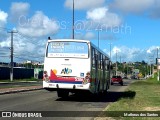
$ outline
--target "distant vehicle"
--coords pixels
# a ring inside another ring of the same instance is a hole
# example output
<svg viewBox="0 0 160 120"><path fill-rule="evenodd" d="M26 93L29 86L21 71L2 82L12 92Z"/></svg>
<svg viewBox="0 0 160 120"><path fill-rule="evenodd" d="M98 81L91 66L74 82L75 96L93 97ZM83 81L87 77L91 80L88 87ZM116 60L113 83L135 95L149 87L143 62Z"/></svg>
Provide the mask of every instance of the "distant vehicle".
<svg viewBox="0 0 160 120"><path fill-rule="evenodd" d="M118 83L123 86L123 80L121 76L113 76L111 79L111 85L115 84L113 83Z"/></svg>
<svg viewBox="0 0 160 120"><path fill-rule="evenodd" d="M110 83L109 69L110 61L108 56L102 51L94 45L89 41L84 40L66 39L59 39L55 40L48 40L46 47L46 52L44 62L43 86L43 88L49 91L57 91L58 98L59 97L67 97L69 94L69 92L78 93L81 91L94 93L98 93L102 91L106 91L109 89Z"/></svg>

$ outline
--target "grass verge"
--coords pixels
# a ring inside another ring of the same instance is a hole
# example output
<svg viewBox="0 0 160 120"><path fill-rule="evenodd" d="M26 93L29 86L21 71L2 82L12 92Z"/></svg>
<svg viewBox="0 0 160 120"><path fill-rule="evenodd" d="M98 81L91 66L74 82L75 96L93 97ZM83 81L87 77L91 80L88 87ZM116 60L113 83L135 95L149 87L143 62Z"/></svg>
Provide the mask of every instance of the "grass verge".
<svg viewBox="0 0 160 120"><path fill-rule="evenodd" d="M9 83L18 82L22 82L35 81L41 81L38 79L32 78L30 79L15 79L12 81L8 80L10 79L6 80L0 80L0 82L11 82Z"/></svg>
<svg viewBox="0 0 160 120"><path fill-rule="evenodd" d="M0 86L0 90L6 88L6 89L9 88L14 88L25 87L36 86L40 86L40 84L27 84L25 85L14 85L10 86L12 85L6 86Z"/></svg>
<svg viewBox="0 0 160 120"><path fill-rule="evenodd" d="M104 110L107 111L142 111L160 111L160 82L153 78L151 78L147 80L141 80L137 81L130 85L128 89L123 93L125 93L125 97L123 96L116 102L112 104L111 104ZM113 119L133 120L131 119L140 120L152 120L159 119L159 117L118 117ZM131 94L135 93L135 96L131 95ZM130 97L131 96L133 97Z"/></svg>

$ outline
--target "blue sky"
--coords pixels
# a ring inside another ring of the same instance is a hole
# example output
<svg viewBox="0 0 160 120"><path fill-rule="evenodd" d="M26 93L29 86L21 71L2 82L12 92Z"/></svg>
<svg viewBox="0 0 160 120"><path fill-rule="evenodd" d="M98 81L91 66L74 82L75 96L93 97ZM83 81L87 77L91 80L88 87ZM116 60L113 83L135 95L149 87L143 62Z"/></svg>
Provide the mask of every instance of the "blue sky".
<svg viewBox="0 0 160 120"><path fill-rule="evenodd" d="M100 48L109 55L110 46L109 43L111 43L112 51L112 60L115 61L116 50L118 52L118 56L122 58L122 62L136 61L140 61L144 60L149 63L151 55L154 60L156 56L156 48L160 46L160 4L159 0L116 0L75 0L75 38L80 39L86 39L90 40L97 45L98 31L99 28ZM49 36L54 39L55 38L71 38L72 32L71 28L72 22L72 0L40 0L42 1L34 0L0 0L0 61L5 62L10 61L9 55L10 39L10 34L7 33L7 31L14 29L18 31L18 33L14 34L14 51L15 61L23 61L28 60L43 61L44 51L47 38Z"/></svg>

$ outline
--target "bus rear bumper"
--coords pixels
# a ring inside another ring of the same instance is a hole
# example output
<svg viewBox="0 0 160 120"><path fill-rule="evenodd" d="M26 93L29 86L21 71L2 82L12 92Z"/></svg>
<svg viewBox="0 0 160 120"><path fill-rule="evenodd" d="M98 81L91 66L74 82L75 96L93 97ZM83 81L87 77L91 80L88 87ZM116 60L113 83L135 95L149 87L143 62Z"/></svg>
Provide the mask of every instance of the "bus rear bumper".
<svg viewBox="0 0 160 120"><path fill-rule="evenodd" d="M75 90L73 89L82 90L90 90L90 83L84 84L73 84L59 83L51 83L43 81L43 88L48 89L54 89L52 90L56 89L54 90L59 89L66 89Z"/></svg>

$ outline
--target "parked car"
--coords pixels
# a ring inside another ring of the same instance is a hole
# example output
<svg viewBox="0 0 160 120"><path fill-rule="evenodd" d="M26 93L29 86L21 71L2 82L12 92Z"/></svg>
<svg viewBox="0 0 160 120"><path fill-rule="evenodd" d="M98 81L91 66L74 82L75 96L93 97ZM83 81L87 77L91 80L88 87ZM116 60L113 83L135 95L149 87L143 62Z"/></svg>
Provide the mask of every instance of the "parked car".
<svg viewBox="0 0 160 120"><path fill-rule="evenodd" d="M113 76L111 79L111 85L115 84L113 83L118 83L123 86L123 80L121 76Z"/></svg>

